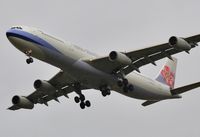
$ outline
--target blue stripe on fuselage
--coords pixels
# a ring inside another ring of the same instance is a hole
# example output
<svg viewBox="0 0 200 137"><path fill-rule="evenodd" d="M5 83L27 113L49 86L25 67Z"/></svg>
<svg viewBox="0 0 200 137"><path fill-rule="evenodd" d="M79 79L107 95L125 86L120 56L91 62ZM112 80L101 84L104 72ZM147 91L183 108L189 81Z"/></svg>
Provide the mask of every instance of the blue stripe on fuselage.
<svg viewBox="0 0 200 137"><path fill-rule="evenodd" d="M14 30L10 30L6 32L7 37L11 37L10 36L19 38L33 43L37 44L41 46L52 50L60 53L60 51L59 51L54 47L46 41L39 37L35 35L21 30L17 30L13 29Z"/></svg>

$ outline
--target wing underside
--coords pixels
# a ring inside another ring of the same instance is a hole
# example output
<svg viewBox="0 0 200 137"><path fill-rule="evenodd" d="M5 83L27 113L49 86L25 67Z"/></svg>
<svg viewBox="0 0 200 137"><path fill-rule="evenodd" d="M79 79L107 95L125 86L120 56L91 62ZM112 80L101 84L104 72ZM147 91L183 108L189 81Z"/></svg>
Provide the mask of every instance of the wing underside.
<svg viewBox="0 0 200 137"><path fill-rule="evenodd" d="M45 92L38 90L34 91L34 92L24 98L27 98L31 103L36 104L38 103L47 105L48 107L48 102L52 100L59 101L58 98L58 97L63 96L68 97L68 94L74 91L75 91L74 84L75 84L74 80L70 78L68 74L66 72L60 71L53 77L48 81L47 82L52 85L55 89L54 93L49 94L47 94L51 92L47 92L46 94L42 94ZM7 109L13 110L17 110L21 108L22 107L16 106L18 105L14 105L10 107ZM80 88L81 90L86 89L86 87L82 87L82 85Z"/></svg>
<svg viewBox="0 0 200 137"><path fill-rule="evenodd" d="M131 59L132 63L129 65L124 65L117 62L114 62L110 61L108 56L106 57L98 58L87 62L93 66L107 73L119 72L119 71L126 75L135 70L139 72L139 68L147 64L151 64L156 65L155 61L159 60L166 57L167 57L171 59L173 58L170 56L184 51L186 50L181 50L176 48L172 46L167 43L163 43L165 44L162 44L146 48L134 51L128 52L121 52ZM195 35L195 36L184 38L191 46L191 48L193 48L197 46L197 44L200 40L200 35Z"/></svg>

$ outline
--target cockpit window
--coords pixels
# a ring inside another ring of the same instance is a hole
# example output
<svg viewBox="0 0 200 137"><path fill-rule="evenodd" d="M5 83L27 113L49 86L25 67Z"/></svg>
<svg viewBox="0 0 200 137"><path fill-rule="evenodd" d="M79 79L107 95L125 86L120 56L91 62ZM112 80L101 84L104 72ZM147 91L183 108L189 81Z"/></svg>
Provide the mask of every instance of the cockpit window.
<svg viewBox="0 0 200 137"><path fill-rule="evenodd" d="M11 27L11 29L18 29L22 30L22 27Z"/></svg>

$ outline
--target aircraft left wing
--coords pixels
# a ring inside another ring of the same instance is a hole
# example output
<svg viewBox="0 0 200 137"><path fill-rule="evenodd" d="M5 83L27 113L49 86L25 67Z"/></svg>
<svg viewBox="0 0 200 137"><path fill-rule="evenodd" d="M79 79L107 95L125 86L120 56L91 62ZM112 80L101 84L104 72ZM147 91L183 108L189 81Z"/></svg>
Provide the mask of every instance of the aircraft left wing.
<svg viewBox="0 0 200 137"><path fill-rule="evenodd" d="M128 52L116 52L114 51L116 55L116 60L112 60L109 58L113 58L110 55L106 57L99 58L92 60L87 61L88 63L97 68L107 73L114 73L121 72L126 75L135 70L139 72L140 67L150 63L156 66L155 61L156 61L166 57L172 59L171 55L179 53L183 51L189 53L189 50L199 45L196 43L200 42L200 33L199 35L191 36L192 37L182 38L176 37L174 36L169 39L169 43L166 43L146 48L134 51ZM117 61L117 56L119 57Z"/></svg>
<svg viewBox="0 0 200 137"><path fill-rule="evenodd" d="M44 104L48 106L47 102L51 100L60 101L57 98L64 95L64 96L68 97L68 94L74 91L75 90L74 87L75 82L70 78L69 77L66 72L63 72L62 70L59 72L53 77L48 81L45 82L47 82L53 86L55 91L52 92L48 91L44 91L40 89L39 89L35 91L31 94L25 97L26 98L34 104L41 103L39 104ZM21 108L16 105L14 105L10 107L7 109L13 110L17 110ZM82 89L87 89L84 87L79 87Z"/></svg>

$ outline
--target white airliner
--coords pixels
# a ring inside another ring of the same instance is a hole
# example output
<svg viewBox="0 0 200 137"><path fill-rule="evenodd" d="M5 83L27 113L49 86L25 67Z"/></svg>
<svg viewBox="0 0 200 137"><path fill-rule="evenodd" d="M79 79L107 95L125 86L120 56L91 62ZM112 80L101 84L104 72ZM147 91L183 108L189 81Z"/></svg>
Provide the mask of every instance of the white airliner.
<svg viewBox="0 0 200 137"><path fill-rule="evenodd" d="M174 89L175 76L176 72L177 59L171 56L172 55L184 51L188 53L193 48L195 48L200 40L200 35L197 35L186 38L172 36L167 43L162 44L138 50L127 52L123 52L111 51L109 55L104 57L100 57L88 51L67 42L62 41L39 30L31 27L23 26L16 26L9 29L6 33L9 40L15 47L28 56L27 63L29 64L33 62L33 57L50 64L61 69L59 72L49 80L35 80L34 85L35 91L27 96L19 96L17 95L12 98L13 105L7 109L13 110L24 109L33 109L35 103L44 104L47 106L50 100L54 100L59 102L58 97L65 96L68 98L68 94L72 92L78 93L74 99L76 103L80 103L81 109L92 106L91 105L90 101L86 100L81 90L93 89L100 90L103 96L111 95L111 90L115 91L123 95L133 98L145 100L145 102L141 105L146 106L164 100L168 99L181 98L180 94L195 88L200 87L200 82L195 83ZM153 80L139 74L140 72L139 68L147 64L151 64L156 65L155 61L159 60L166 57L167 57L167 61L156 78ZM134 73L133 71L137 71L139 73Z"/></svg>

